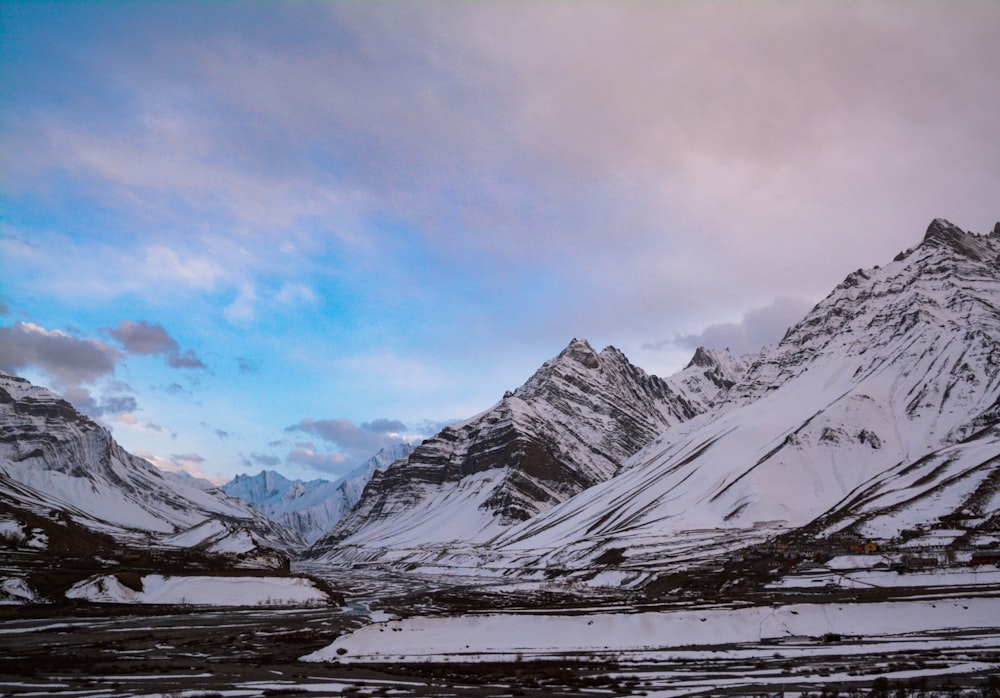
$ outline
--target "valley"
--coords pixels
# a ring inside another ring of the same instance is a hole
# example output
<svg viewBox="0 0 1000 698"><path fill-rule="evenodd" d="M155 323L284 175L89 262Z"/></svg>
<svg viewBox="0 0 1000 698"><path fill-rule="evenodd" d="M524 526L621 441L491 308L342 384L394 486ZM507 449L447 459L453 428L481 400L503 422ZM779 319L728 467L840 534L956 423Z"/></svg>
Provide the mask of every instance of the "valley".
<svg viewBox="0 0 1000 698"><path fill-rule="evenodd" d="M1000 643L995 611L1000 605L1000 574L993 568L978 584L968 580L945 587L929 585L847 589L771 587L750 595L720 595L710 601L691 597L683 601L652 602L635 595L527 593L510 584L482 594L469 580L411 577L355 570L326 576L345 594L345 606L335 608L231 609L89 605L0 609L0 691L9 696L245 696L278 695L345 696L749 695L838 693L843 696L891 689L901 695L997 696ZM309 567L295 572L323 572Z"/></svg>
<svg viewBox="0 0 1000 698"><path fill-rule="evenodd" d="M160 470L121 448L108 431L52 392L11 374L0 379L0 693L25 696L392 695L406 696L569 695L749 695L1000 696L1000 372L1000 228L982 237L935 218L921 243L882 267L853 272L772 347L742 358L720 349L698 349L686 368L665 379L645 373L613 346L599 351L577 338L493 406L417 444L388 446L339 481L292 481L273 472L238 477L224 486Z"/></svg>

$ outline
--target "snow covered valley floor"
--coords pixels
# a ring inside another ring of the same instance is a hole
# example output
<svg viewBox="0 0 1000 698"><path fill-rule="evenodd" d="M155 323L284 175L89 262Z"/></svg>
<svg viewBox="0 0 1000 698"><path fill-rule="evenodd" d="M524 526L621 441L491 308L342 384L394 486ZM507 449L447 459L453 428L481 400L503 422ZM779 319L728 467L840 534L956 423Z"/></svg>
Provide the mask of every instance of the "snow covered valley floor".
<svg viewBox="0 0 1000 698"><path fill-rule="evenodd" d="M483 696L740 695L863 694L882 688L903 688L901 695L1000 695L1000 587L992 583L965 585L897 587L881 591L846 589L774 589L755 599L647 604L596 596L561 604L520 592L486 594L440 580L356 574L346 581L347 609L319 608L227 610L160 606L9 607L0 609L0 695L43 696Z"/></svg>

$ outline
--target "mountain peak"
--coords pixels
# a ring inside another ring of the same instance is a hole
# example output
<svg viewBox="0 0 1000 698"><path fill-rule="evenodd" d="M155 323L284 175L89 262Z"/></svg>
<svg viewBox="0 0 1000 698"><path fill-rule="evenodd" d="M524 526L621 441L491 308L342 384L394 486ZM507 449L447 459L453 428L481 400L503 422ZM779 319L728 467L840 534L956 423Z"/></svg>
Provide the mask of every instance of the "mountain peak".
<svg viewBox="0 0 1000 698"><path fill-rule="evenodd" d="M924 240L939 239L949 239L958 236L963 236L967 234L963 230L946 219L940 218L935 218L929 225L925 234Z"/></svg>
<svg viewBox="0 0 1000 698"><path fill-rule="evenodd" d="M558 356L559 359L567 359L579 363L588 368L597 368L599 364L598 355L586 339L580 339L574 338Z"/></svg>
<svg viewBox="0 0 1000 698"><path fill-rule="evenodd" d="M925 234L922 244L940 247L946 247L962 255L978 261L985 261L991 254L990 246L983 241L978 235L966 232L946 219L936 218L930 223Z"/></svg>
<svg viewBox="0 0 1000 698"><path fill-rule="evenodd" d="M705 367L717 366L718 362L712 355L710 352L703 347L698 347L693 357L685 368L690 368L694 366Z"/></svg>

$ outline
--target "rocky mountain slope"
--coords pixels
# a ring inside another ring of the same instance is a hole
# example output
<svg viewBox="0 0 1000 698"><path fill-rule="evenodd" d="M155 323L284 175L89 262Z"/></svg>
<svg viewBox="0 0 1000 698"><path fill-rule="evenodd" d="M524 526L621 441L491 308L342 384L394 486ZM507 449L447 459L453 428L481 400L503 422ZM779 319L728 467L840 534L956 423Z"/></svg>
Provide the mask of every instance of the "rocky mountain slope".
<svg viewBox="0 0 1000 698"><path fill-rule="evenodd" d="M700 350L688 368L668 381L648 374L631 364L619 350L611 346L598 353L585 340L573 340L559 355L548 361L523 385L488 410L464 422L450 426L419 446L405 459L374 475L359 503L332 532L314 545L311 554L321 556L332 551L358 559L376 559L386 550L398 550L416 546L486 541L510 525L525 521L613 476L625 458L669 426L681 423L707 410L746 368L742 362L726 353Z"/></svg>
<svg viewBox="0 0 1000 698"><path fill-rule="evenodd" d="M413 449L409 444L399 443L381 450L366 462L347 475L335 481L318 479L307 482L289 479L274 471L263 470L256 475L238 475L220 488L223 491L246 502L262 514L294 531L308 543L312 543L332 529L339 519L357 503L366 485L376 471L384 469L393 462L408 455Z"/></svg>
<svg viewBox="0 0 1000 698"><path fill-rule="evenodd" d="M756 362L715 410L668 430L634 456L618 476L498 536L490 545L511 566L557 567L572 570L600 567L600 561L614 558L618 572L692 563L785 531L800 529L821 540L837 534L863 539L907 540L909 545L969 545L996 542L1000 536L1000 286L1000 225L989 237L970 234L943 220L933 221L920 245L883 267L853 272L788 333L779 345Z"/></svg>
<svg viewBox="0 0 1000 698"><path fill-rule="evenodd" d="M107 430L90 420L52 392L11 375L0 373L0 515L11 527L47 521L112 538L118 547L196 549L208 553L249 553L262 547L286 551L304 545L297 536L262 516L241 501L200 485L195 479L170 476L122 449Z"/></svg>
<svg viewBox="0 0 1000 698"><path fill-rule="evenodd" d="M486 413L447 430L376 479L358 507L318 549L327 560L376 561L412 569L548 579L555 575L612 585L639 584L661 573L725 559L729 552L789 534L815 541L875 539L892 546L956 548L1000 543L1000 224L991 235L972 235L941 219L932 222L920 244L881 267L853 272L744 373L735 370L711 385L704 369L685 393L683 375L663 381L618 368L615 349L598 354L576 341L521 388ZM701 351L684 373L700 367L711 354ZM568 471L553 455L574 454ZM631 454L616 470L612 454ZM659 422L661 433L643 442Z"/></svg>

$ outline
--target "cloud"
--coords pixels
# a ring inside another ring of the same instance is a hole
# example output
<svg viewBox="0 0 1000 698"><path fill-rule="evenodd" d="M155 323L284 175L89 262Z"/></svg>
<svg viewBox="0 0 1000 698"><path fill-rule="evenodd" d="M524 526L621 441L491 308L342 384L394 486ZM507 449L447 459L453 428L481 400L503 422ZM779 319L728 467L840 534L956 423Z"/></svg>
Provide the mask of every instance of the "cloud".
<svg viewBox="0 0 1000 698"><path fill-rule="evenodd" d="M205 422L200 422L201 426L211 431L221 442L227 439L232 435L228 431L221 429L213 427Z"/></svg>
<svg viewBox="0 0 1000 698"><path fill-rule="evenodd" d="M344 454L335 452L321 453L308 448L294 448L286 457L287 462L298 465L302 465L319 471L338 475L343 474L346 468L352 464Z"/></svg>
<svg viewBox="0 0 1000 698"><path fill-rule="evenodd" d="M77 337L58 330L49 330L31 323L19 322L11 326L0 327L0 369L15 374L24 369L36 369L49 376L53 383L52 387L79 410L90 417L133 411L138 407L136 401L132 396L111 395L99 400L92 394L93 384L112 375L122 355L116 348L93 339ZM125 384L118 383L111 386L111 391L119 393L129 388Z"/></svg>
<svg viewBox="0 0 1000 698"><path fill-rule="evenodd" d="M108 232L89 230L83 237L52 230L27 227L12 232L10 226L0 226L0 256L10 263L5 270L11 280L39 295L73 301L84 298L92 302L109 300L127 294L140 294L153 306L161 309L186 296L190 298L218 292L234 284L246 274L246 265L236 264L241 258L233 253L234 244L224 237L192 236L155 228L144 234L131 233L122 240L113 230ZM127 210L118 210L115 216L118 224L130 228L151 223L137 223ZM63 213L75 219L84 218L88 204L82 203ZM168 236L172 239L170 248L151 242ZM21 244L18 237L32 235L32 244ZM228 258L228 267L224 268L217 258ZM45 188L45 182L37 182L40 188Z"/></svg>
<svg viewBox="0 0 1000 698"><path fill-rule="evenodd" d="M390 434L394 435L400 433L405 432L407 428L401 421L397 420L383 418L379 418L369 422L362 423L360 426L363 430L379 434Z"/></svg>
<svg viewBox="0 0 1000 698"><path fill-rule="evenodd" d="M223 309L223 316L230 322L236 324L246 323L255 319L257 314L256 308L258 300L256 290L253 284L249 283L244 283L240 287L236 298L228 305Z"/></svg>
<svg viewBox="0 0 1000 698"><path fill-rule="evenodd" d="M158 424L151 422L140 422L136 415L131 413L115 414L111 417L111 421L134 429L168 435L173 439L177 439L177 433Z"/></svg>
<svg viewBox="0 0 1000 698"><path fill-rule="evenodd" d="M293 283L289 282L282 285L275 297L276 302L285 305L297 305L307 303L314 303L317 299L316 293L306 285L301 283Z"/></svg>
<svg viewBox="0 0 1000 698"><path fill-rule="evenodd" d="M250 456L244 459L244 465L247 467L261 466L265 467L272 468L281 464L282 460L280 457L270 454L251 453Z"/></svg>
<svg viewBox="0 0 1000 698"><path fill-rule="evenodd" d="M415 425L413 431L417 438L426 438L436 434L446 427L452 425L460 419L447 419L445 420L422 420Z"/></svg>
<svg viewBox="0 0 1000 698"><path fill-rule="evenodd" d="M224 284L229 322L246 323L263 313L261 301L310 303L313 285L299 280L262 282L257 272L284 256L304 260L316 249L349 250L352 266L374 265L390 251L400 249L399 276L385 275L387 297L416 275L433 276L425 262L460 271L491 305L505 302L522 333L614 336L643 322L660 328L679 312L662 298L683 298L690 312L740 312L777 294L804 295L825 291L849 269L889 257L934 215L987 211L997 185L994 122L1000 99L984 66L998 64L996 3L807 3L775 14L778 3L763 0L720 10L716 3L429 3L403 7L378 3L280 4L238 13L220 9L227 22L211 23L162 4L120 36L101 33L100 12L82 14L96 33L85 69L68 60L51 92L69 95L39 119L24 119L14 100L7 119L17 126L8 158L10 179L35 186L40 172L67 176L114 211L135 212L186 241L179 251L155 243L116 268L136 271L134 281L102 280L118 288L173 282L189 289L217 291ZM503 286L537 297L548 291L546 303L527 303ZM194 219L219 232L208 245L206 230L187 231ZM405 255L416 248L422 258L407 267ZM406 236L390 231L384 220L398 221ZM157 47L147 55L135 55L134 44ZM940 162L963 162L949 177Z"/></svg>
<svg viewBox="0 0 1000 698"><path fill-rule="evenodd" d="M195 355L193 349L187 349L180 354L175 356L168 356L167 361L170 366L176 368L198 368L203 369L208 367Z"/></svg>
<svg viewBox="0 0 1000 698"><path fill-rule="evenodd" d="M48 330L31 323L19 322L12 326L0 327L0 368L13 372L23 368L32 367L40 369L68 385L77 385L91 382L113 373L121 354L116 349L97 340L74 337L58 330Z"/></svg>
<svg viewBox="0 0 1000 698"><path fill-rule="evenodd" d="M777 344L791 326L801 320L814 304L802 298L778 298L767 306L748 311L739 322L714 324L695 334L679 335L672 339L643 345L643 349L655 351L676 348L694 349L701 347L716 349L729 348L734 354L744 354L758 351L764 346Z"/></svg>
<svg viewBox="0 0 1000 698"><path fill-rule="evenodd" d="M237 366L240 373L246 375L250 375L259 373L259 366L256 361L243 357L237 357Z"/></svg>
<svg viewBox="0 0 1000 698"><path fill-rule="evenodd" d="M206 256L182 255L173 249L161 246L152 246L145 249L145 258L142 265L146 277L180 284L203 291L211 291L230 275L217 261Z"/></svg>
<svg viewBox="0 0 1000 698"><path fill-rule="evenodd" d="M217 486L223 484L227 479L215 474L211 474L205 470L207 460L199 454L194 452L175 454L165 457L148 451L136 450L133 454L148 461L161 470L171 472L180 472L210 481Z"/></svg>
<svg viewBox="0 0 1000 698"><path fill-rule="evenodd" d="M130 413L138 410L138 404L135 398L131 396L110 396L102 399L101 404L102 414L108 415Z"/></svg>
<svg viewBox="0 0 1000 698"><path fill-rule="evenodd" d="M357 425L349 419L335 419L317 420L306 418L296 424L285 428L286 432L301 432L314 435L335 446L345 453L355 462L363 462L383 448L407 439L403 434L406 429L405 425L397 420L383 418L377 419Z"/></svg>
<svg viewBox="0 0 1000 698"><path fill-rule="evenodd" d="M166 360L168 365L175 368L200 369L208 368L191 349L181 351L177 342L161 325L149 323L143 320L138 322L122 321L114 328L104 328L104 332L120 343L128 354L163 356Z"/></svg>

